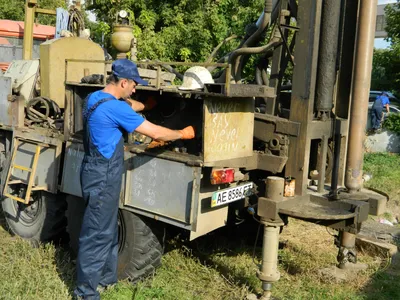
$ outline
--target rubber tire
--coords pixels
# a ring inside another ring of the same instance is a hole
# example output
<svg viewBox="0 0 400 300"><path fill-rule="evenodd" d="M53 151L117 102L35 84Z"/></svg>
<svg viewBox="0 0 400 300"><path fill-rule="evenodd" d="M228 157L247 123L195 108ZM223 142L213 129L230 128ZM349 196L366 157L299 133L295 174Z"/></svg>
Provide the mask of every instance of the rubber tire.
<svg viewBox="0 0 400 300"><path fill-rule="evenodd" d="M9 198L4 198L2 202L2 209L10 232L30 241L36 246L39 242L45 243L43 242L55 241L64 234L66 226L66 216L65 218L66 203L63 195L56 195L46 192L41 191L37 192L37 204L39 207L37 215L32 220L32 222L25 222L21 216L22 211L21 206L15 207L16 201Z"/></svg>
<svg viewBox="0 0 400 300"><path fill-rule="evenodd" d="M163 252L162 242L164 231L161 223L125 210L119 210L119 221L120 225L123 229L119 231L119 239L118 270L118 280L129 279L133 283L153 273L157 267L161 266L161 259ZM68 221L67 230L69 235L70 247L75 255L78 255L79 238L85 207L83 199L72 195L66 195L68 205L67 216Z"/></svg>
<svg viewBox="0 0 400 300"><path fill-rule="evenodd" d="M163 252L163 240L164 232L162 223L156 221L133 213L125 210L120 210L120 226L124 228L119 232L124 236L120 237L120 243L118 267L118 279L128 279L133 283L152 274L161 264L161 260Z"/></svg>

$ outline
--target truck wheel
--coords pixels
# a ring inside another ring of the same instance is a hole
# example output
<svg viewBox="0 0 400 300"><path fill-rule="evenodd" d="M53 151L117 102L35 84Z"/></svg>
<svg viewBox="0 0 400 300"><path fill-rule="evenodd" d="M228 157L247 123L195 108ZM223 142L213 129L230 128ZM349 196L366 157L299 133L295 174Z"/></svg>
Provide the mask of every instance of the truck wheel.
<svg viewBox="0 0 400 300"><path fill-rule="evenodd" d="M128 279L132 282L135 282L153 273L155 269L161 265L161 259L163 252L163 229L157 221L146 218L125 210L120 210L119 215L119 250L118 273L118 279Z"/></svg>
<svg viewBox="0 0 400 300"><path fill-rule="evenodd" d="M40 242L56 241L65 232L66 222L65 214L66 204L63 196L59 196L43 191L32 192L32 200L28 205L5 197L2 202L2 207L9 230L14 234L31 241L32 243L36 245Z"/></svg>
<svg viewBox="0 0 400 300"><path fill-rule="evenodd" d="M118 261L118 279L129 279L134 282L151 274L161 263L161 257L163 253L162 241L163 233L161 226L154 221L140 216L125 210L119 210L118 215L119 254ZM75 196L66 195L68 206L67 214L68 222L67 230L70 238L70 246L76 256L78 252L79 236L85 208L83 199Z"/></svg>

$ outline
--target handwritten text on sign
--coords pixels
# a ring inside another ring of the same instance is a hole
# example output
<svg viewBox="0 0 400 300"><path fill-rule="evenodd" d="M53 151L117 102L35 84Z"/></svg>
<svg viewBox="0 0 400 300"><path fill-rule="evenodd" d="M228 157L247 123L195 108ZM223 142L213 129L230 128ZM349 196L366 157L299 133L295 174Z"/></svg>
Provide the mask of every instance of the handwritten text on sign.
<svg viewBox="0 0 400 300"><path fill-rule="evenodd" d="M204 149L206 161L220 160L251 155L252 147L252 139L254 122L254 118L252 112L252 101L247 101L242 99L220 100L213 100L206 101L207 107L205 113L205 134Z"/></svg>

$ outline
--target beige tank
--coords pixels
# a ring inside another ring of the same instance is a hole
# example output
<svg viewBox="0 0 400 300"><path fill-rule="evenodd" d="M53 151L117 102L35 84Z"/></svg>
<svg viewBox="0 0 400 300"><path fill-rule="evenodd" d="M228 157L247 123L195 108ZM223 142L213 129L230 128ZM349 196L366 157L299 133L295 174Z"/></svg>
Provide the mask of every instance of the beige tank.
<svg viewBox="0 0 400 300"><path fill-rule="evenodd" d="M112 45L119 53L118 52L117 58L126 58L126 53L130 51L132 46L132 39L134 39L134 36L132 32L133 28L132 26L128 25L114 25L113 28L113 33L111 37L111 41Z"/></svg>
<svg viewBox="0 0 400 300"><path fill-rule="evenodd" d="M82 38L74 37L68 38L63 38L50 40L40 45L40 64L41 86L41 96L48 97L56 102L60 108L64 108L65 104L65 59L97 60L104 61L104 54L103 50L98 44ZM76 62L69 62L68 66L67 81L79 82L84 75L84 68L89 69L89 74L104 74L104 63Z"/></svg>

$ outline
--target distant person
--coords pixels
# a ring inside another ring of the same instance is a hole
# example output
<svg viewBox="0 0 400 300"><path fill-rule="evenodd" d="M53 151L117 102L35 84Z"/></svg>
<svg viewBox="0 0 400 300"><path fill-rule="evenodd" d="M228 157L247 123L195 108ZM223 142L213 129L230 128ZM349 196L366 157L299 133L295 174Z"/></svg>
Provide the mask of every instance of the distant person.
<svg viewBox="0 0 400 300"><path fill-rule="evenodd" d="M377 96L372 106L371 113L372 128L375 132L381 128L381 124L383 115L383 109L386 108L386 110L389 114L389 105L390 101L389 100L388 95L386 92L382 92L379 96Z"/></svg>

